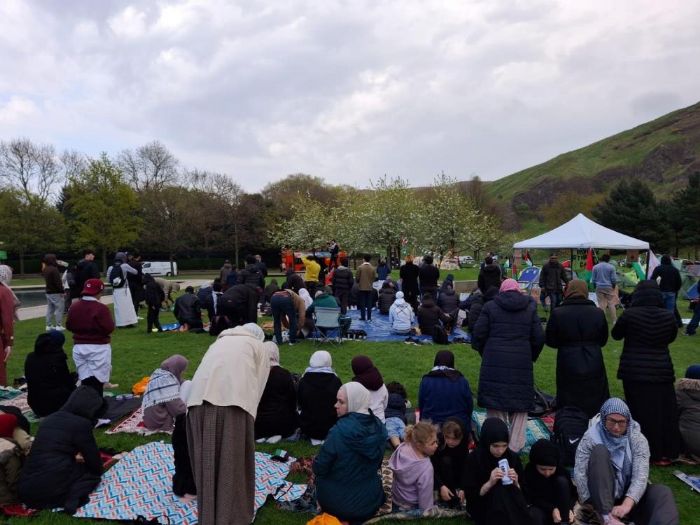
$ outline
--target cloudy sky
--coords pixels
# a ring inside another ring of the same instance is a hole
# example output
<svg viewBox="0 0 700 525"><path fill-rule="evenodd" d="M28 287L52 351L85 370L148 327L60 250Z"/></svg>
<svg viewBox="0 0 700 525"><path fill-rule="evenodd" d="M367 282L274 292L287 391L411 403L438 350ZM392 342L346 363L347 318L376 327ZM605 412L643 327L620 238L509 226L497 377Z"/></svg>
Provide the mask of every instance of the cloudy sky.
<svg viewBox="0 0 700 525"><path fill-rule="evenodd" d="M1 1L0 8L0 140L21 136L94 155L102 151L112 154L159 139L187 167L229 173L249 192L288 174L302 172L362 187L383 174L406 177L414 184L429 184L439 171L463 180L477 174L487 180L499 178L700 100L700 2L690 1L421 0L199 1Z"/></svg>

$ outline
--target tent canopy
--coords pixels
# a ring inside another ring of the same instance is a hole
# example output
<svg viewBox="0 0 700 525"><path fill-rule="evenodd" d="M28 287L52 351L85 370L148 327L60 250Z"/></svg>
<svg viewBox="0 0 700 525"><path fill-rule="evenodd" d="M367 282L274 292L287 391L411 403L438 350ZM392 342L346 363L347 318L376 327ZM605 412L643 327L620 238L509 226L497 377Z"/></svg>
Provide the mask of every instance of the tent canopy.
<svg viewBox="0 0 700 525"><path fill-rule="evenodd" d="M580 213L576 217L556 228L543 234L514 244L514 249L592 249L649 250L649 243L620 233L600 225Z"/></svg>

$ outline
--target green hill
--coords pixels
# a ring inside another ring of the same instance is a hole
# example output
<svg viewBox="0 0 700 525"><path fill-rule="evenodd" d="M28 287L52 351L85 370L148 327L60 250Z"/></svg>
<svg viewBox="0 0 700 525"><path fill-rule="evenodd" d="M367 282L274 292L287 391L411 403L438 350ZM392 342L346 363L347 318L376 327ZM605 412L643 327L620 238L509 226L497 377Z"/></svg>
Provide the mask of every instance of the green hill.
<svg viewBox="0 0 700 525"><path fill-rule="evenodd" d="M660 198L666 197L687 183L688 174L700 170L700 102L687 108L675 111L657 119L576 150L558 156L548 161L486 184L487 193L504 213L506 224L513 229L533 232L557 225L580 212L589 214L591 209L607 195L608 191L622 178L645 180Z"/></svg>

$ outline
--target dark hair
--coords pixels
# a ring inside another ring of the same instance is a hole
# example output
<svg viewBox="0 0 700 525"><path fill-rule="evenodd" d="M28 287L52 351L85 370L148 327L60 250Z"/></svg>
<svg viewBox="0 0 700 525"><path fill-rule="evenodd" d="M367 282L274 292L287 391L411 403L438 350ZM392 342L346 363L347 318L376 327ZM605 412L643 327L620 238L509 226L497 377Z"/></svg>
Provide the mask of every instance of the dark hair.
<svg viewBox="0 0 700 525"><path fill-rule="evenodd" d="M220 281L214 281L212 285L212 287L213 291L218 292L220 292L222 289L222 285Z"/></svg>
<svg viewBox="0 0 700 525"><path fill-rule="evenodd" d="M404 386L398 382L394 381L387 384L386 385L387 390L389 394L395 393L400 395L405 399L407 399L407 393Z"/></svg>
<svg viewBox="0 0 700 525"><path fill-rule="evenodd" d="M666 265L670 265L672 264L672 260L670 256L666 254L665 254L661 257L660 264Z"/></svg>
<svg viewBox="0 0 700 525"><path fill-rule="evenodd" d="M88 255L95 255L95 252L91 249L87 249L83 250L83 257L87 256Z"/></svg>
<svg viewBox="0 0 700 525"><path fill-rule="evenodd" d="M185 290L186 293L194 293L194 288L191 286L187 286Z"/></svg>
<svg viewBox="0 0 700 525"><path fill-rule="evenodd" d="M433 295L429 293L425 293L422 298L423 300L423 302L429 299L432 300L433 300Z"/></svg>
<svg viewBox="0 0 700 525"><path fill-rule="evenodd" d="M423 262L427 264L432 264L434 259L432 255L427 255L423 257Z"/></svg>
<svg viewBox="0 0 700 525"><path fill-rule="evenodd" d="M603 254L600 259L605 262L609 262L610 258L610 255L608 254Z"/></svg>
<svg viewBox="0 0 700 525"><path fill-rule="evenodd" d="M308 260L315 260L315 256L313 255L307 255L306 258Z"/></svg>
<svg viewBox="0 0 700 525"><path fill-rule="evenodd" d="M347 266L348 264L348 258L346 257L344 257L340 259L340 264L343 266Z"/></svg>
<svg viewBox="0 0 700 525"><path fill-rule="evenodd" d="M493 258L491 256L487 256L484 261L486 265L487 264L488 265L493 263Z"/></svg>
<svg viewBox="0 0 700 525"><path fill-rule="evenodd" d="M246 263L249 264L254 264L256 263L256 259L254 255L248 255L246 258Z"/></svg>
<svg viewBox="0 0 700 525"><path fill-rule="evenodd" d="M371 260L371 255L367 254L366 253L363 257L364 261L366 262L370 262Z"/></svg>
<svg viewBox="0 0 700 525"><path fill-rule="evenodd" d="M447 420L442 426L442 434L446 437L457 439L462 439L464 436L464 430L462 426L457 421L451 420Z"/></svg>

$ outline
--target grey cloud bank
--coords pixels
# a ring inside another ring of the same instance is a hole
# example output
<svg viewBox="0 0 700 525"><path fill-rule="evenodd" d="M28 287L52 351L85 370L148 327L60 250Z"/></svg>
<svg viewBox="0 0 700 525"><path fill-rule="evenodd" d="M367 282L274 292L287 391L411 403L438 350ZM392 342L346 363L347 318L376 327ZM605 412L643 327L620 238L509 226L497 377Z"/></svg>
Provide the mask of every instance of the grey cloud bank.
<svg viewBox="0 0 700 525"><path fill-rule="evenodd" d="M187 166L230 174L249 192L290 173L305 172L325 178L329 182L365 186L382 174L399 175L416 184L428 184L440 170L463 180L476 173L485 179L498 178L699 100L700 3L680 1L558 2L551 0L520 1L254 2L198 1L169 2L0 2L0 58L5 73L0 78L0 139L22 136L91 154L112 153L159 139Z"/></svg>

